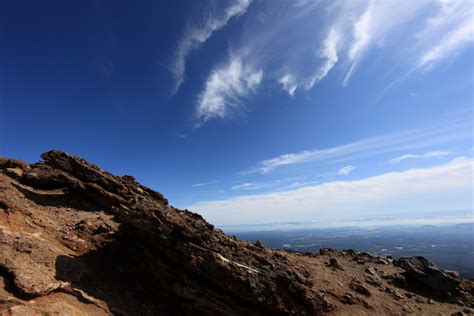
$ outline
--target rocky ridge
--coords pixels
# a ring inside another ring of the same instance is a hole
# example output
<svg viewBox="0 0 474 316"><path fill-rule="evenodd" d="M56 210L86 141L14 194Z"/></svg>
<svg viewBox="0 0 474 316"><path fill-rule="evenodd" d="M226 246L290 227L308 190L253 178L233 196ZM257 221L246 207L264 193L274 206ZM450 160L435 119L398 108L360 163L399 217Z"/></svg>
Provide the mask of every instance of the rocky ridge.
<svg viewBox="0 0 474 316"><path fill-rule="evenodd" d="M221 314L230 315L290 314L297 315L342 314L424 314L472 314L474 287L472 281L460 278L455 272L442 271L424 258L391 259L350 250L342 252L323 248L320 254L302 254L270 249L258 242L252 243L225 234L208 223L198 214L172 207L161 194L140 184L131 176L115 176L80 158L60 151L49 151L42 155L43 161L29 165L20 160L0 158L0 312L4 315L42 315L46 314L93 315Z"/></svg>

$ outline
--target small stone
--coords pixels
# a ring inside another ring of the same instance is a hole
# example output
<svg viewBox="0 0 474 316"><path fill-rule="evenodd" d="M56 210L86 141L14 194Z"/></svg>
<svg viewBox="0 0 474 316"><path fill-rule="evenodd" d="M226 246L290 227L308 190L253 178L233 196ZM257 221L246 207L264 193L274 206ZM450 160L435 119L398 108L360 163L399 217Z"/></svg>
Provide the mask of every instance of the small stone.
<svg viewBox="0 0 474 316"><path fill-rule="evenodd" d="M392 289L388 287L385 290L385 292L392 294L396 299L402 299L406 297L401 294L401 293L396 290Z"/></svg>
<svg viewBox="0 0 474 316"><path fill-rule="evenodd" d="M356 299L349 293L346 293L340 300L343 304L352 305L353 305L357 303Z"/></svg>
<svg viewBox="0 0 474 316"><path fill-rule="evenodd" d="M365 272L374 276L377 276L377 273L373 267L366 267L365 270Z"/></svg>
<svg viewBox="0 0 474 316"><path fill-rule="evenodd" d="M371 292L363 285L359 283L353 282L350 285L351 288L355 291L365 296L369 297L371 296Z"/></svg>
<svg viewBox="0 0 474 316"><path fill-rule="evenodd" d="M381 281L377 276L366 273L365 274L365 278L367 283L372 285L375 286L380 286L382 285Z"/></svg>
<svg viewBox="0 0 474 316"><path fill-rule="evenodd" d="M321 255L329 255L335 252L336 252L336 250L331 248L320 248L319 253Z"/></svg>
<svg viewBox="0 0 474 316"><path fill-rule="evenodd" d="M375 263L380 264L388 265L389 263L390 262L385 259L381 257L377 259Z"/></svg>
<svg viewBox="0 0 474 316"><path fill-rule="evenodd" d="M408 306L403 306L403 308L402 308L404 312L409 313L413 313L414 311L413 309Z"/></svg>
<svg viewBox="0 0 474 316"><path fill-rule="evenodd" d="M428 301L429 304L434 304L434 300L430 298Z"/></svg>
<svg viewBox="0 0 474 316"><path fill-rule="evenodd" d="M364 307L364 308L369 309L373 309L373 308L367 301L363 300L362 299L362 303Z"/></svg>
<svg viewBox="0 0 474 316"><path fill-rule="evenodd" d="M344 268L340 262L335 258L330 258L329 262L329 266L333 267L340 270L344 270Z"/></svg>
<svg viewBox="0 0 474 316"><path fill-rule="evenodd" d="M354 255L358 253L358 252L352 249L346 249L345 252L350 255Z"/></svg>

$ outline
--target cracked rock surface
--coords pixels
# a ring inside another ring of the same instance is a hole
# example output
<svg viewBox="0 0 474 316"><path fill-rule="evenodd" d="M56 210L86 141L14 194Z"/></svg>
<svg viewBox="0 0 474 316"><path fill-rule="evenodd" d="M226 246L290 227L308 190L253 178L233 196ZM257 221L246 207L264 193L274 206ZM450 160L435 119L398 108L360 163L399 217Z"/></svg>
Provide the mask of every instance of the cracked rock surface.
<svg viewBox="0 0 474 316"><path fill-rule="evenodd" d="M80 158L60 151L50 151L43 154L40 163L28 164L16 159L0 158L0 315L166 315L170 314L199 315L270 315L366 314L371 313L397 315L425 311L430 315L461 312L468 315L474 306L472 281L458 278L449 294L412 284L402 267L396 266L388 259L353 251L342 252L326 249L319 254L301 254L269 249L259 242L251 243L225 234L208 223L198 214L172 207L163 195L140 184L131 176L115 176ZM345 269L336 269L328 263L335 260Z"/></svg>

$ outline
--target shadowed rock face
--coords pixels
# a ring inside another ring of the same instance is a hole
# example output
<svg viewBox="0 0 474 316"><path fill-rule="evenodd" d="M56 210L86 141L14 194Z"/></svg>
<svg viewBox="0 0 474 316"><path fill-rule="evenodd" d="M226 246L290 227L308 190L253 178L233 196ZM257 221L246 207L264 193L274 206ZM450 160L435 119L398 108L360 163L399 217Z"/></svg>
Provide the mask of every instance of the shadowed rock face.
<svg viewBox="0 0 474 316"><path fill-rule="evenodd" d="M460 285L460 280L450 276L449 274L443 271L436 266L431 262L423 257L403 257L398 260L397 264L405 270L409 276L415 279L428 286L434 290L439 291L449 291L454 290Z"/></svg>
<svg viewBox="0 0 474 316"><path fill-rule="evenodd" d="M350 250L342 252L326 248L321 249L320 254L302 254L270 249L258 242L250 243L225 234L208 223L198 214L172 207L161 194L137 183L132 176L114 176L78 157L59 151L50 151L42 155L43 161L29 165L19 160L0 158L0 315L41 315L45 314L90 315L182 315L247 315L390 314L397 315L416 312L426 314L472 313L474 286L472 281L459 278L455 272L447 273L419 258L404 259L408 264L394 265L392 259Z"/></svg>
<svg viewBox="0 0 474 316"><path fill-rule="evenodd" d="M311 289L311 282L304 268L288 266L285 253L271 250L261 245L242 241L225 235L204 220L200 215L172 207L161 194L139 184L130 176L114 176L78 157L59 151L50 151L41 155L44 161L30 165L17 160L1 159L0 166L4 174L0 174L0 204L5 225L0 226L0 265L13 283L15 290L24 295L37 297L59 292L73 294L77 299L94 303L103 313L144 314L171 313L207 314L211 313L228 314L317 314L327 310L323 302L317 298Z"/></svg>

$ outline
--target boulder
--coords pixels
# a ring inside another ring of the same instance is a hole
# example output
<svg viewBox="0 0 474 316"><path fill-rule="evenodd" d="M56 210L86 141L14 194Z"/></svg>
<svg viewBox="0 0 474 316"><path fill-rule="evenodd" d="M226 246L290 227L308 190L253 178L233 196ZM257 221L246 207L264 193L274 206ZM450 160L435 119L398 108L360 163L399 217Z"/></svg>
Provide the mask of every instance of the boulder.
<svg viewBox="0 0 474 316"><path fill-rule="evenodd" d="M427 259L421 256L415 257L401 257L396 264L406 271L407 276L424 284L434 290L439 291L447 291L456 289L459 285L459 281L450 276L449 274L440 269L433 263Z"/></svg>

